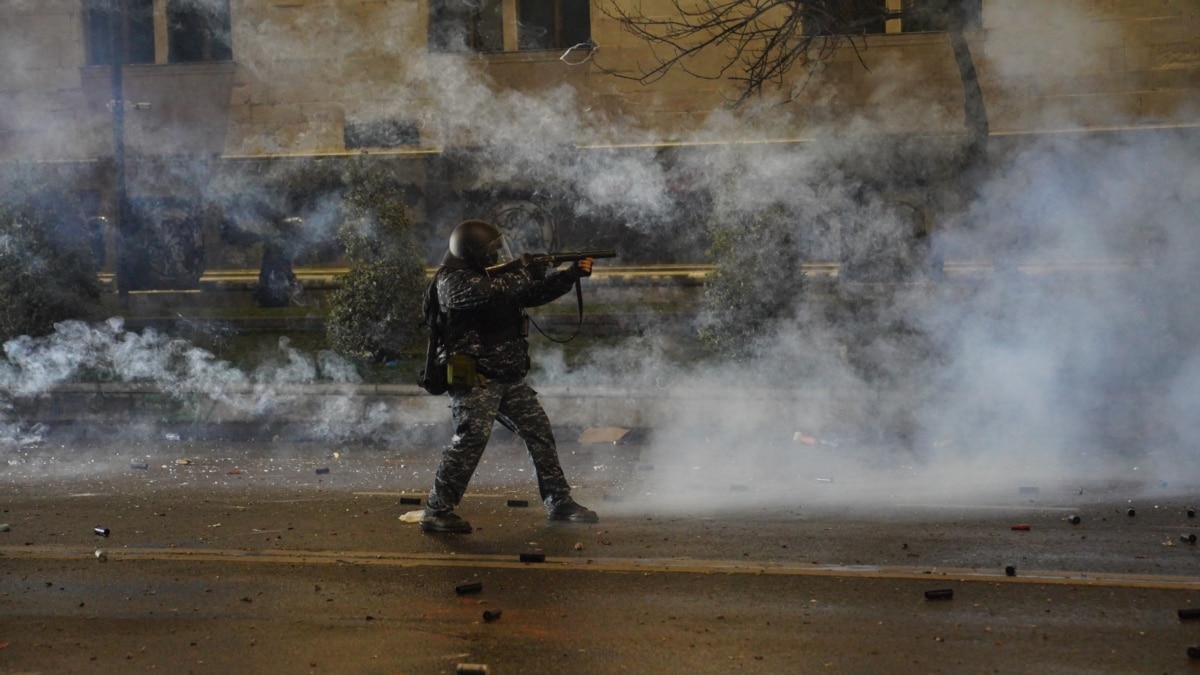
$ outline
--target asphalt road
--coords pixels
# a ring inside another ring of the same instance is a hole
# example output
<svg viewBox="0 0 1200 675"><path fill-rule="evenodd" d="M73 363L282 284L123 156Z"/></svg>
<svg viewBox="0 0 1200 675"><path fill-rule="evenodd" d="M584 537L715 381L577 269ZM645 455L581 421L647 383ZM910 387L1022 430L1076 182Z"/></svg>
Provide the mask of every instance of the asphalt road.
<svg viewBox="0 0 1200 675"><path fill-rule="evenodd" d="M1200 501L1200 486L1129 473L1048 478L1033 485L986 481L950 495L931 476L904 464L822 478L829 465L772 480L745 480L733 472L683 480L664 461L638 446L570 445L560 448L578 499L601 513L597 526L547 523L522 448L501 439L489 450L460 512L477 527L471 535L425 535L401 516L420 507L400 500L424 499L437 457L436 448L185 442L52 444L0 451L0 522L8 526L0 535L0 673L454 673L460 664L486 665L491 673L1185 673L1200 670L1187 648L1200 645L1200 622L1180 618L1179 609L1200 608L1199 551L1183 538L1199 529L1187 509ZM926 591L952 591L949 599L926 599Z"/></svg>

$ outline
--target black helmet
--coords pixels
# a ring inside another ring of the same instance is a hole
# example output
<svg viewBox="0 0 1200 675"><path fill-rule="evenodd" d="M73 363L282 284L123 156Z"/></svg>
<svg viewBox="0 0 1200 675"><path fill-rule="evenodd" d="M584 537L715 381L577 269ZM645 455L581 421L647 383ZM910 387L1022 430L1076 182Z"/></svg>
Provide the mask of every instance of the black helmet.
<svg viewBox="0 0 1200 675"><path fill-rule="evenodd" d="M483 271L484 267L510 261L512 257L501 231L493 225L484 221L475 219L465 221L456 226L449 237L449 253L473 268Z"/></svg>

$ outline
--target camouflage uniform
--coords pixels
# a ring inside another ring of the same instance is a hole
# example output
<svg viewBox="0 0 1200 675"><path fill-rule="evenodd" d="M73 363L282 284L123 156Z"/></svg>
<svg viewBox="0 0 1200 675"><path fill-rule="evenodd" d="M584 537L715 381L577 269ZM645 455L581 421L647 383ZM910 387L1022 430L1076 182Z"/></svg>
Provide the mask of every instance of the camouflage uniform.
<svg viewBox="0 0 1200 675"><path fill-rule="evenodd" d="M560 465L550 422L534 391L523 379L530 367L523 308L545 304L567 293L580 275L574 267L536 279L524 267L490 277L480 271L442 267L433 281L446 323L446 349L439 359L443 365L450 354L467 354L474 358L480 384L470 388L451 386L450 393L455 430L451 445L445 450L427 501L426 514L450 514L458 505L487 445L494 422L498 421L523 439L536 471L540 495L548 510L570 501L570 489Z"/></svg>

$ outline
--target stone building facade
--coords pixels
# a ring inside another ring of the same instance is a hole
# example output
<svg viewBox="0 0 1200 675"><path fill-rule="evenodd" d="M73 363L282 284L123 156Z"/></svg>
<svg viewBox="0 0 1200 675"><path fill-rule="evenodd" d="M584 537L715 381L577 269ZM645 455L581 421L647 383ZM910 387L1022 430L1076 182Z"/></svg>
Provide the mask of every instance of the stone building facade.
<svg viewBox="0 0 1200 675"><path fill-rule="evenodd" d="M805 153L821 139L861 136L928 140L927 146L952 145L963 137L963 86L945 32L904 23L913 0L880 0L886 21L831 51L817 67L788 74L788 84L806 83L788 104L758 99L735 110L727 105L740 86L721 75L719 54L703 54L688 65L706 78L676 70L647 83L636 78L653 56L647 45L623 29L607 0L136 0L9 0L0 9L0 162L6 168L34 166L70 178L91 217L114 215L113 28L124 32L122 79L127 194L165 224L164 213L198 213L206 268L255 267L254 254L221 231L232 205L251 203L255 218L300 217L313 228L312 264L336 264L336 254L320 243L332 226L339 165L365 151L385 161L427 235L431 260L449 228L462 217L482 216L504 221L536 247L623 243L629 260L694 260L701 245L697 225L723 197L691 188L713 177L699 176L733 154L750 163L763 151ZM1200 126L1200 1L1188 0L979 0L967 34L986 104L992 144L1001 153L1019 152L1024 143L1053 134L1185 133ZM649 13L671 14L671 0L640 2ZM242 228L262 237L263 224L241 223Z"/></svg>

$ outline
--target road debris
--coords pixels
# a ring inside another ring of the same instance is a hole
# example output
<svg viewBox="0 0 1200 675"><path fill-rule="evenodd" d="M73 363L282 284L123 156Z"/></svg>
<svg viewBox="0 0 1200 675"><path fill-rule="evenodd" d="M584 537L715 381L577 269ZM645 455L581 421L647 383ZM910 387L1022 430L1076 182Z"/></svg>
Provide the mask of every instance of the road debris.
<svg viewBox="0 0 1200 675"><path fill-rule="evenodd" d="M107 528L98 526L93 528L94 534L101 537L108 537L110 534L110 530Z"/></svg>
<svg viewBox="0 0 1200 675"><path fill-rule="evenodd" d="M175 465L188 465L192 464L191 460L182 458L175 460Z"/></svg>
<svg viewBox="0 0 1200 675"><path fill-rule="evenodd" d="M474 664L462 663L457 665L456 672L457 675L488 675L489 671L489 667L484 664Z"/></svg>
<svg viewBox="0 0 1200 675"><path fill-rule="evenodd" d="M488 610L484 611L482 617L484 621L488 623L493 622L499 619L502 614L502 610L496 609L498 610Z"/></svg>
<svg viewBox="0 0 1200 675"><path fill-rule="evenodd" d="M937 589L933 590L928 590L924 592L924 597L928 600L949 600L953 598L953 589Z"/></svg>
<svg viewBox="0 0 1200 675"><path fill-rule="evenodd" d="M1129 508L1126 513L1128 517L1132 517L1136 516L1136 510L1133 508Z"/></svg>
<svg viewBox="0 0 1200 675"><path fill-rule="evenodd" d="M1068 522L1073 525L1077 525L1081 523L1081 519L1078 515L1072 514L1067 517Z"/></svg>
<svg viewBox="0 0 1200 675"><path fill-rule="evenodd" d="M516 508L524 508L529 506L528 500L518 499L510 499L506 501L506 506Z"/></svg>
<svg viewBox="0 0 1200 675"><path fill-rule="evenodd" d="M457 595L463 595L479 593L482 591L482 582L473 582L471 583L461 584L455 587L455 591Z"/></svg>
<svg viewBox="0 0 1200 675"><path fill-rule="evenodd" d="M315 473L318 475L322 475L329 474L331 470L327 467L324 467L316 469Z"/></svg>
<svg viewBox="0 0 1200 675"><path fill-rule="evenodd" d="M1010 565L1005 567L1005 572L1006 576L1011 577L1016 577L1016 569L1014 565Z"/></svg>
<svg viewBox="0 0 1200 675"><path fill-rule="evenodd" d="M578 443L583 444L607 443L618 444L630 431L630 429L618 427L596 427L583 430L581 434Z"/></svg>
<svg viewBox="0 0 1200 675"><path fill-rule="evenodd" d="M1186 608L1177 610L1178 618L1182 621L1193 620L1200 619L1200 608Z"/></svg>
<svg viewBox="0 0 1200 675"><path fill-rule="evenodd" d="M107 562L108 558L107 553L101 550L97 549L94 555L98 562Z"/></svg>
<svg viewBox="0 0 1200 675"><path fill-rule="evenodd" d="M421 497L417 497L401 496L399 500L399 504L404 505L419 505L423 502Z"/></svg>
<svg viewBox="0 0 1200 675"><path fill-rule="evenodd" d="M1195 544L1197 540L1197 535L1193 533L1186 533L1180 535L1180 540L1187 543L1191 544Z"/></svg>
<svg viewBox="0 0 1200 675"><path fill-rule="evenodd" d="M148 463L131 463L130 468L134 470L148 470L149 466Z"/></svg>
<svg viewBox="0 0 1200 675"><path fill-rule="evenodd" d="M422 508L417 510L410 511L398 517L400 521L407 523L419 523L424 514L424 510Z"/></svg>
<svg viewBox="0 0 1200 675"><path fill-rule="evenodd" d="M1013 524L1010 529L1014 531L1030 531L1032 527L1028 524Z"/></svg>
<svg viewBox="0 0 1200 675"><path fill-rule="evenodd" d="M539 553L520 553L519 558L520 562L529 563L541 563L545 561L545 554Z"/></svg>
<svg viewBox="0 0 1200 675"><path fill-rule="evenodd" d="M0 532L7 532L11 531L11 527L10 525L6 523L2 523L1 525L0 523Z"/></svg>

